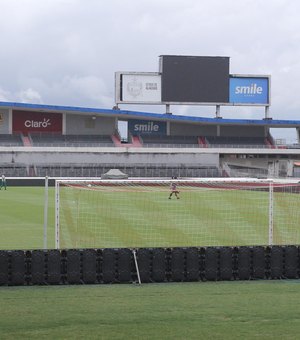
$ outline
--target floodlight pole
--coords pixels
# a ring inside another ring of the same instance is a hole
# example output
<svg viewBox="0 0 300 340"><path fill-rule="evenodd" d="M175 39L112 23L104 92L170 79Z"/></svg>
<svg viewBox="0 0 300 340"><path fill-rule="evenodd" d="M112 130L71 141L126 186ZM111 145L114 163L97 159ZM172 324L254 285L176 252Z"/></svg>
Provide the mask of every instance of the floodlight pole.
<svg viewBox="0 0 300 340"><path fill-rule="evenodd" d="M45 179L45 190L44 207L44 227L43 244L43 248L46 249L47 249L47 231L48 213L48 176L46 176Z"/></svg>

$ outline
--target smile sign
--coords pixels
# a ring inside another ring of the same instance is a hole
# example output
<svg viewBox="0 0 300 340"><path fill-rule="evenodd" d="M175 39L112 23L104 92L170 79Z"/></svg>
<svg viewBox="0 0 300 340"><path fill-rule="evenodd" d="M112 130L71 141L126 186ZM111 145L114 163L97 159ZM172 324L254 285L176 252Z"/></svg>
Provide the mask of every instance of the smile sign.
<svg viewBox="0 0 300 340"><path fill-rule="evenodd" d="M241 77L234 77L230 79L230 83L229 90L230 88L229 98L229 102L233 104L254 104L269 105L269 78Z"/></svg>

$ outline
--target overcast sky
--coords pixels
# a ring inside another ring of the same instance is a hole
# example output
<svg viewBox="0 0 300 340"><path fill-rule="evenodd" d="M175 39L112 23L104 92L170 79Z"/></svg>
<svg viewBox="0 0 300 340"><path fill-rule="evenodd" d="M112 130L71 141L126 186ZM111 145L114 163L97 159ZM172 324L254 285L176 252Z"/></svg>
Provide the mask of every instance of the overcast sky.
<svg viewBox="0 0 300 340"><path fill-rule="evenodd" d="M299 111L300 105L299 85L300 79L300 2L296 0L183 0L18 0L0 0L0 43L0 100L35 103L106 108L112 108L114 104L114 71L125 71L158 72L158 56L164 54L206 56L230 56L230 74L264 74L271 75L271 101L270 116L276 119L300 119ZM229 108L221 108L221 115L225 118L264 118L264 108ZM214 117L215 107L185 107L172 107L172 113ZM120 108L160 112L165 112L164 106L142 107L132 107L124 105Z"/></svg>

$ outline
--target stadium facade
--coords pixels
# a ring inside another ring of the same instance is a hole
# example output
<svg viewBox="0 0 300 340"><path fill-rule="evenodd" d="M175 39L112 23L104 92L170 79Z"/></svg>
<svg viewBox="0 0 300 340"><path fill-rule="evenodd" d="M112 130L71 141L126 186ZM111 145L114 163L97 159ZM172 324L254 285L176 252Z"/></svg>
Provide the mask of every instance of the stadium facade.
<svg viewBox="0 0 300 340"><path fill-rule="evenodd" d="M62 177L99 176L111 168L118 168L133 177L212 177L216 176L299 177L298 168L300 164L300 144L278 145L269 131L273 128L285 128L296 129L299 137L300 121L290 120L256 119L232 119L196 117L142 112L116 109L105 109L5 102L0 102L0 171L8 176L53 176ZM128 125L128 138L122 140L117 127L121 121Z"/></svg>

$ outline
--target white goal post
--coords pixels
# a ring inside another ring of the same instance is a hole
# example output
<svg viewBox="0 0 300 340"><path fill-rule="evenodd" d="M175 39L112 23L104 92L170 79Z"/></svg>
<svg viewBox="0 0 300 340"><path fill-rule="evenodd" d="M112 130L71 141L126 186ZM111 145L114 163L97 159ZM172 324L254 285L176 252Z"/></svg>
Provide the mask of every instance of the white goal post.
<svg viewBox="0 0 300 340"><path fill-rule="evenodd" d="M299 224L300 218L300 184L294 180L285 180L245 178L204 178L198 179L156 180L152 179L112 180L77 179L64 179L56 180L55 187L55 240L56 248L113 248L126 247L130 248L149 247L227 246L286 244L300 244Z"/></svg>

